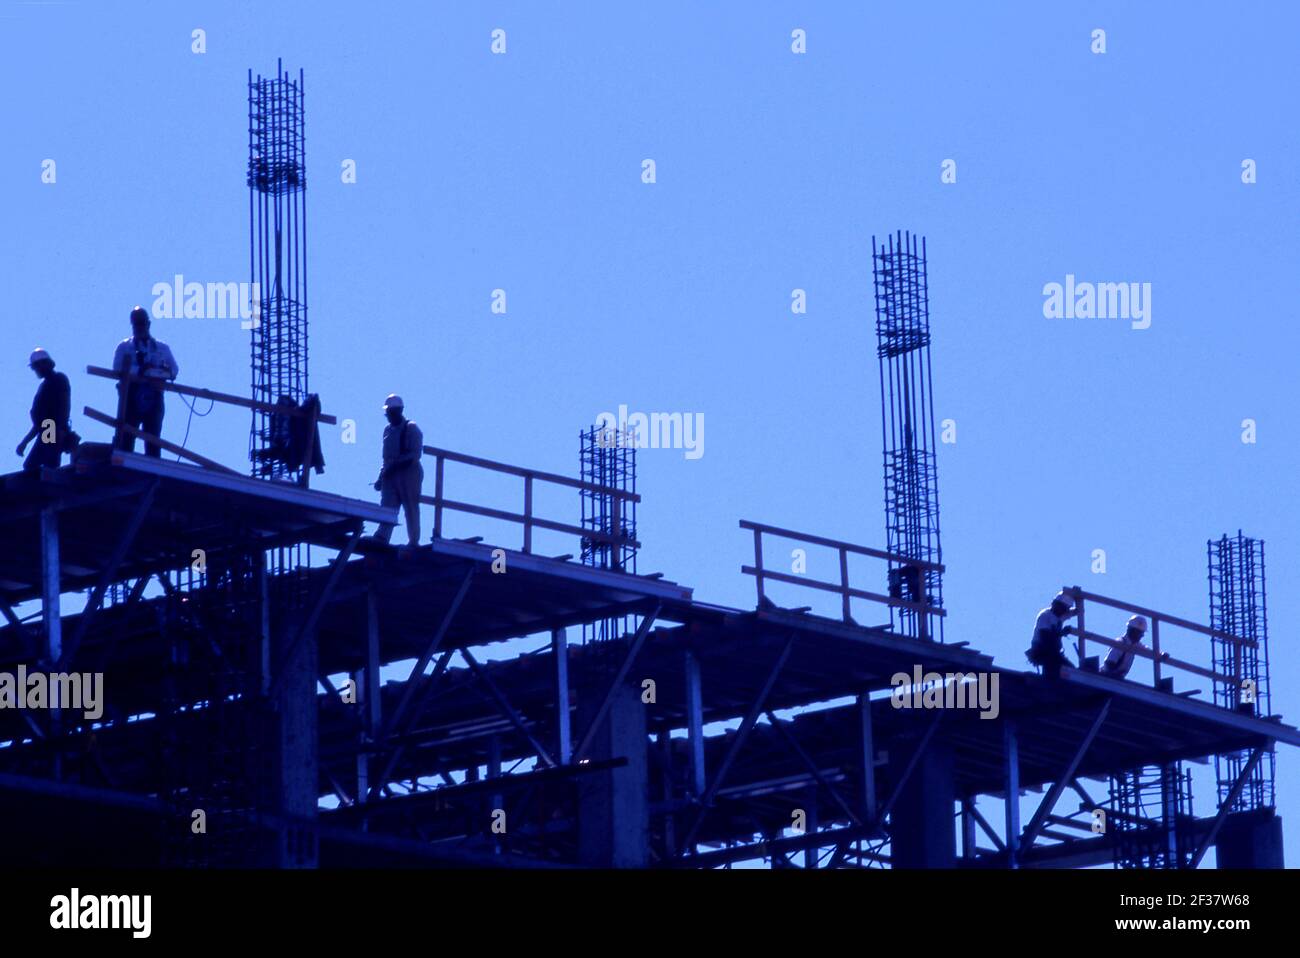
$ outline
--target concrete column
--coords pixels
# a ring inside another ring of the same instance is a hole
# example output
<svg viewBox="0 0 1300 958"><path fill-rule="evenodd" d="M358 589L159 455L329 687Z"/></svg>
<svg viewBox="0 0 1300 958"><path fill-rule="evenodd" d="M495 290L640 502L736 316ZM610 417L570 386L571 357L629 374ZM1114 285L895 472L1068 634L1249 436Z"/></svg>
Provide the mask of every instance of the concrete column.
<svg viewBox="0 0 1300 958"><path fill-rule="evenodd" d="M579 855L582 863L591 867L638 868L648 866L649 797L648 792L648 741L645 710L638 687L625 683L615 691L609 711L596 732L587 756L594 762L612 758L626 758L627 765L581 776L578 780L579 802ZM579 709L580 727L585 728L599 707L604 690L598 686L584 691Z"/></svg>
<svg viewBox="0 0 1300 958"><path fill-rule="evenodd" d="M292 661L285 660L297 626L296 622L279 624L274 630L274 662L282 677L278 700L271 703L269 740L274 758L272 777L276 790L270 805L281 814L314 820L317 814L318 768L317 646L313 635L298 643ZM284 868L312 868L317 865L318 851L315 831L308 827L284 824L278 828L271 857L273 866Z"/></svg>
<svg viewBox="0 0 1300 958"><path fill-rule="evenodd" d="M949 747L937 738L932 740L918 761L891 813L893 865L902 868L953 868L956 863L956 834L954 813L956 798L953 755Z"/></svg>
<svg viewBox="0 0 1300 958"><path fill-rule="evenodd" d="M1223 869L1284 869L1282 821L1271 808L1256 811L1232 814L1227 817L1216 840L1216 867Z"/></svg>

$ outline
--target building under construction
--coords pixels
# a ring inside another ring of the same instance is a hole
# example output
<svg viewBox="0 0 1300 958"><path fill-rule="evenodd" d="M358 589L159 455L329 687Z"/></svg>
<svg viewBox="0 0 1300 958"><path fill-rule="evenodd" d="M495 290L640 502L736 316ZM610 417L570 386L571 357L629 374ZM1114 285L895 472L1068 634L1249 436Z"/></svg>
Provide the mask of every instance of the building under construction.
<svg viewBox="0 0 1300 958"><path fill-rule="evenodd" d="M1300 731L1271 713L1263 543L1240 534L1208 543L1209 622L1205 625L1073 587L1077 665L1050 677L995 663L944 622L926 243L902 232L873 245L876 338L881 380L884 505L883 549L742 519L738 525L753 542L753 607L717 606L684 584L638 570L636 437L598 424L581 432L577 478L426 446L425 502L433 534L415 548L383 547L364 537L365 524L397 522L396 510L310 488L321 467L318 427L335 423L309 391L303 76L276 75L249 79L250 268L260 290L249 399L173 383L164 389L241 406L251 413L248 475L162 440L175 462L88 442L68 467L4 476L0 515L0 673L103 675L100 715L69 707L0 708L0 824L10 855L34 864L219 866L406 866L708 868L757 863L773 867L1196 868L1213 847L1220 867L1281 867L1282 840L1273 784L1276 744L1300 745ZM1126 614L1146 615L1152 628L1127 679L1110 678L1097 668ZM518 482L514 508L474 500L486 474ZM794 547L817 557L822 577L763 560ZM981 682L996 692L995 708L925 707L947 705ZM535 507L542 491L571 494L572 510L545 515ZM450 517L498 531L456 539L445 532ZM1192 766L1213 768L1214 793L1192 795ZM118 416L86 410L87 417L149 442ZM568 541L566 555L541 544Z"/></svg>

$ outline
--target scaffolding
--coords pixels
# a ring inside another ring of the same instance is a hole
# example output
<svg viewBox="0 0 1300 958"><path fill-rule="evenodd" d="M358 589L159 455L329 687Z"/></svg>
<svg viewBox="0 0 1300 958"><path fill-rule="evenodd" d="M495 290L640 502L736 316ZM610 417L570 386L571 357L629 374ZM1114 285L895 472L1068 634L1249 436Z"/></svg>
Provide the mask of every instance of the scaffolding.
<svg viewBox="0 0 1300 958"><path fill-rule="evenodd" d="M609 489L636 494L636 433L599 423L580 433L581 525L583 529L602 534L602 538L584 535L581 544L581 562L593 568L610 569L636 574L637 566L637 499L615 496ZM583 625L583 641L604 641L617 638L636 628L635 617L619 617ZM618 537L616 542L607 537Z"/></svg>
<svg viewBox="0 0 1300 958"><path fill-rule="evenodd" d="M1211 627L1250 641L1239 644L1215 639L1212 647L1215 672L1237 677L1238 682L1215 682L1215 702L1223 707L1261 717L1270 715L1270 693L1264 541L1245 537L1240 530L1234 538L1226 534L1207 543ZM1242 812L1274 807L1275 753L1267 750L1251 770L1232 805L1232 812ZM1225 801L1251 758L1249 749L1216 755L1215 764L1220 802Z"/></svg>
<svg viewBox="0 0 1300 958"><path fill-rule="evenodd" d="M162 796L175 806L203 812L205 830L196 833L190 815L169 821L163 849L166 863L186 867L228 867L249 863L255 837L251 824L258 809L266 805L264 755L259 746L265 733L257 721L256 703L262 630L262 556L255 552L221 560L219 568L185 566L168 578L163 607L170 626L166 632L168 658L163 687L158 740L165 786Z"/></svg>
<svg viewBox="0 0 1300 958"><path fill-rule="evenodd" d="M1196 853L1195 818L1193 812L1191 773L1180 762L1165 765L1142 767L1112 775L1110 790L1111 805L1108 817L1114 833L1114 864L1117 869L1172 869L1190 867Z"/></svg>
<svg viewBox="0 0 1300 958"><path fill-rule="evenodd" d="M930 346L926 242L901 231L879 246L873 236L873 269L881 392L887 551L908 557L926 565L891 562L888 571L889 595L894 598L939 608L943 606L938 492ZM891 627L911 637L934 639L929 613L901 606L891 608ZM937 638L942 641L943 625L940 619Z"/></svg>
<svg viewBox="0 0 1300 958"><path fill-rule="evenodd" d="M275 77L254 76L250 69L248 84L249 151L247 176L250 216L250 269L255 298L251 342L252 399L269 406L285 402L304 403L308 394L308 328L307 303L304 105L302 70L295 82L278 61ZM285 480L293 475L288 463L257 453L284 444L287 419L264 409L253 409L249 446L254 475Z"/></svg>

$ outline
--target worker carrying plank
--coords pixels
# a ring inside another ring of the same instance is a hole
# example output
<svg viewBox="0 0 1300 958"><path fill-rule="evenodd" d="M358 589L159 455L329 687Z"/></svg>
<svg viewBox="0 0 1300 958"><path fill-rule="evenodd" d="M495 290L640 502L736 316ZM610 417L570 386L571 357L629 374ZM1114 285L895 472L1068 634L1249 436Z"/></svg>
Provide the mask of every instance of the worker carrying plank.
<svg viewBox="0 0 1300 958"><path fill-rule="evenodd" d="M1134 648L1142 648L1142 639L1147 632L1148 624L1145 617L1135 614L1128 621L1125 633L1118 641L1125 643L1125 647L1111 649L1102 666L1102 673L1110 677L1125 678L1132 667L1135 657Z"/></svg>
<svg viewBox="0 0 1300 958"><path fill-rule="evenodd" d="M16 448L16 454L23 457L28 443L37 439L23 466L26 471L38 471L43 467L56 468L60 467L62 451L72 451L72 434L69 423L71 404L70 384L66 375L55 370L55 362L45 349L38 347L29 355L29 366L41 381L30 409L31 427Z"/></svg>
<svg viewBox="0 0 1300 958"><path fill-rule="evenodd" d="M404 513L410 546L418 546L420 534L420 498L423 476L423 468L420 462L423 449L423 437L419 426L404 417L404 403L401 397L391 393L385 400L383 410L388 421L383 434L382 447L382 467L373 487L381 493L381 505L388 507L401 506ZM394 528L393 524L381 524L376 534L376 540L387 543Z"/></svg>
<svg viewBox="0 0 1300 958"><path fill-rule="evenodd" d="M117 373L127 373L156 381L173 381L178 376L178 365L169 347L150 335L150 321L147 310L137 305L130 313L132 335L117 345L112 368ZM130 382L118 381L120 416L127 425L156 437L160 436L164 413L164 390L150 382ZM134 447L134 437L124 430L119 430L116 446L130 452ZM145 441L145 455L161 458L161 446Z"/></svg>
<svg viewBox="0 0 1300 958"><path fill-rule="evenodd" d="M1060 666L1070 664L1062 649L1062 638L1073 630L1064 621L1077 614L1072 599L1065 591L1057 593L1049 607L1040 611L1036 620L1030 648L1025 653L1029 662L1043 669L1043 674L1050 678L1058 677Z"/></svg>

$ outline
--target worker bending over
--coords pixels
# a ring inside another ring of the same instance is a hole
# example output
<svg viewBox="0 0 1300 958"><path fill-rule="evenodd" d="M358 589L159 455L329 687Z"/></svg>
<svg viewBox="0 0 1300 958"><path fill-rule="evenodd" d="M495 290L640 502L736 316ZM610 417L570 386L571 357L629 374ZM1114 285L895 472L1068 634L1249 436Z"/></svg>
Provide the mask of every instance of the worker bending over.
<svg viewBox="0 0 1300 958"><path fill-rule="evenodd" d="M420 533L419 501L423 477L423 468L420 462L423 446L422 433L418 425L404 417L404 403L400 396L391 393L385 400L383 410L388 421L383 434L382 447L382 467L373 488L381 492L381 506L390 507L401 506L404 513L410 546L418 545ZM380 524L375 537L382 542L388 542L394 528L393 524Z"/></svg>
<svg viewBox="0 0 1300 958"><path fill-rule="evenodd" d="M158 382L174 380L178 374L178 365L169 347L150 335L150 319L144 307L136 306L129 315L133 334L118 344L114 357L113 370L120 373L128 373ZM120 395L126 397L119 404L125 424L155 437L160 436L164 413L163 390L151 382L119 382L117 387ZM134 437L124 430L118 430L117 447L131 452L134 447ZM160 457L162 449L159 445L145 441L145 455Z"/></svg>
<svg viewBox="0 0 1300 958"><path fill-rule="evenodd" d="M1073 630L1065 624L1065 620L1077 614L1070 596L1063 591L1055 596L1050 606L1040 612L1037 618L1030 648L1026 650L1026 658L1033 664L1042 668L1044 675L1050 678L1058 677L1060 666L1070 664L1063 651L1062 638Z"/></svg>
<svg viewBox="0 0 1300 958"><path fill-rule="evenodd" d="M47 351L38 347L29 356L29 366L41 381L34 398L30 413L32 426L16 448L17 455L23 456L28 443L40 436L24 463L24 470L39 472L41 467L59 468L62 453L68 445L71 433L69 423L71 403L70 384L66 375L55 371L55 363Z"/></svg>
<svg viewBox="0 0 1300 958"><path fill-rule="evenodd" d="M1125 648L1112 648L1104 661L1102 668L1103 674L1117 678L1125 678L1129 672L1136 656L1133 649L1142 647L1142 640L1148 628L1147 620L1143 616L1134 615L1128 621L1125 633L1118 641L1125 643Z"/></svg>

